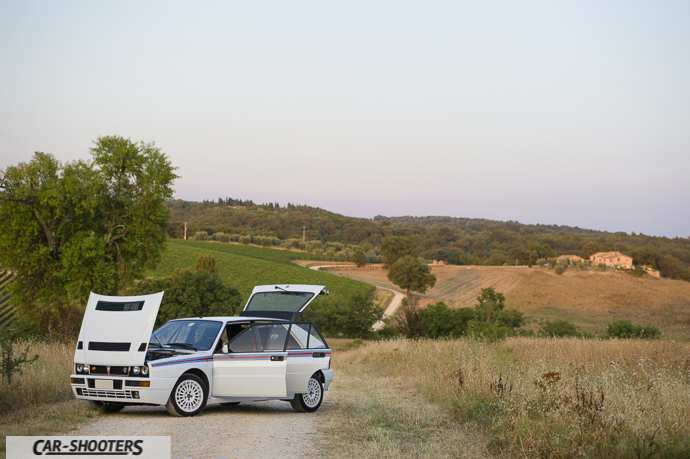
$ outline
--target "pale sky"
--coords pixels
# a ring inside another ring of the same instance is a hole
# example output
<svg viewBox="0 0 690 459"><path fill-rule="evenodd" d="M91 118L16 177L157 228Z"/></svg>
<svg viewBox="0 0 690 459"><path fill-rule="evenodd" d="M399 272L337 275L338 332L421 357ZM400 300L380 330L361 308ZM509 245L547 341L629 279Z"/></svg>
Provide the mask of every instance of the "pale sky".
<svg viewBox="0 0 690 459"><path fill-rule="evenodd" d="M198 201L228 196L263 202L310 204L349 216L444 215L549 224L680 237L690 237L690 1L498 2L309 1L99 2L0 1L0 6L0 169L29 159L34 151L50 152L63 161L89 157L88 148L97 136L117 134L134 140L155 141L178 168L176 198Z"/></svg>

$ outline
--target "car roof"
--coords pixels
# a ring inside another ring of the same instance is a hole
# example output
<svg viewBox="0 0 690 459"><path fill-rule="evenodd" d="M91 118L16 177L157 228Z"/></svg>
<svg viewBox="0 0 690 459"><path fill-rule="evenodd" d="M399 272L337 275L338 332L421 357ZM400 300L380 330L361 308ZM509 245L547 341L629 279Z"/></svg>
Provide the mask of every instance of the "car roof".
<svg viewBox="0 0 690 459"><path fill-rule="evenodd" d="M194 317L173 319L168 322L174 321L193 320L197 321L201 320L208 321L216 321L235 322L258 321L268 321L291 322L283 319L277 319L262 317L250 317L242 316L244 317L234 316L219 316L207 317Z"/></svg>

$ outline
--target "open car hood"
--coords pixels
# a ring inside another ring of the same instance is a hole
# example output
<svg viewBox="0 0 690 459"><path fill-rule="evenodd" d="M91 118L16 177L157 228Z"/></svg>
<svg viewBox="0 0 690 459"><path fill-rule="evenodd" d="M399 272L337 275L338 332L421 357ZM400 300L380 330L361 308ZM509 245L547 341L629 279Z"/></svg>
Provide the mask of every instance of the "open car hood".
<svg viewBox="0 0 690 459"><path fill-rule="evenodd" d="M99 365L122 366L143 365L145 361L146 351L164 293L160 292L156 294L136 296L104 296L91 293L88 302L82 323L74 362Z"/></svg>
<svg viewBox="0 0 690 459"><path fill-rule="evenodd" d="M328 294L329 292L324 286L295 284L287 285L270 285L256 286L253 290L251 295L244 309L239 315L241 316L274 318L278 319L295 320L300 313L320 294Z"/></svg>

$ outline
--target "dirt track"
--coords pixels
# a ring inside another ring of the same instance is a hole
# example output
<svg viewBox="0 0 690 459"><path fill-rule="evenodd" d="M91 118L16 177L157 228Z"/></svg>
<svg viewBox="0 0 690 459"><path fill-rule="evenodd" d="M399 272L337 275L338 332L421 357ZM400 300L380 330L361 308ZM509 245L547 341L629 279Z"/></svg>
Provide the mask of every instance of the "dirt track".
<svg viewBox="0 0 690 459"><path fill-rule="evenodd" d="M119 413L107 415L102 419L82 427L71 435L88 435L171 436L172 458L221 459L253 457L260 458L299 458L324 457L320 449L325 437L319 430L329 410L329 401L333 396L333 390L325 392L323 405L316 413L308 414L294 412L289 403L280 401L245 403L232 407L227 407L217 404L209 405L199 416L184 418L170 416L164 407L128 407Z"/></svg>
<svg viewBox="0 0 690 459"><path fill-rule="evenodd" d="M389 305L386 309L384 313L384 318L392 316L400 305L405 296L402 292L393 289L389 287L384 287L376 285L377 289L388 291L393 293L394 297ZM321 268L343 268L343 265L334 265L315 265L309 267L313 270L318 270ZM378 321L372 328L375 330L381 329L385 325L383 321ZM335 272L330 272L333 274L338 274ZM350 266L346 265L347 268L351 268Z"/></svg>

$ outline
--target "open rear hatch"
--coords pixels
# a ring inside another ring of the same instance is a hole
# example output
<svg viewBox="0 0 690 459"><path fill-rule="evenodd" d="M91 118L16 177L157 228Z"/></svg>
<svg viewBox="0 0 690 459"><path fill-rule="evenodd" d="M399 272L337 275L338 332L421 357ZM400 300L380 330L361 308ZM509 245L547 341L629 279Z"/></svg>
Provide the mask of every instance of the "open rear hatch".
<svg viewBox="0 0 690 459"><path fill-rule="evenodd" d="M82 323L74 361L87 364L118 366L138 366L143 365L145 361L146 351L164 293L160 292L156 294L137 296L104 296L91 293L88 302Z"/></svg>
<svg viewBox="0 0 690 459"><path fill-rule="evenodd" d="M294 285L269 285L257 286L253 289L252 294L240 316L268 318L290 320L295 320L304 309L320 294L328 294L329 292L324 286L292 284Z"/></svg>

